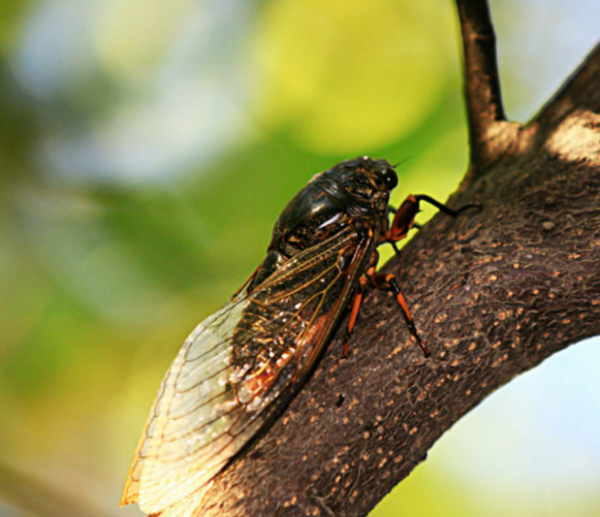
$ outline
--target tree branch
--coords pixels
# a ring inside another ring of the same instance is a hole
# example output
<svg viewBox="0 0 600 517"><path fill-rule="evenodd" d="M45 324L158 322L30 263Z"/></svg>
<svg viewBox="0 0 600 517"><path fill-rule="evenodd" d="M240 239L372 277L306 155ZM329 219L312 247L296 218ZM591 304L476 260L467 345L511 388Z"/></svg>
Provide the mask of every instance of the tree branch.
<svg viewBox="0 0 600 517"><path fill-rule="evenodd" d="M473 145L471 172L450 204L455 207L476 201L484 208L478 213L465 213L454 220L440 213L384 268L398 276L420 332L433 354L426 359L410 336L393 300L386 293L371 292L367 297L346 358L342 358L341 330L328 348L317 369L282 417L215 480L213 487L198 504L197 516L363 516L425 457L428 449L450 426L497 388L570 344L600 333L600 126L598 113L600 82L598 49L530 126L495 141L490 132L495 124L504 124L494 59L488 54L493 39L484 39L488 56L480 55L476 38L467 37L467 93ZM463 34L481 34L481 26L492 28L482 5L458 0L462 20L475 28L463 28ZM482 67L488 79L476 78L476 67ZM481 80L483 95L474 90Z"/></svg>
<svg viewBox="0 0 600 517"><path fill-rule="evenodd" d="M488 7L487 0L457 0L457 5L461 28L463 48L464 85L469 129L471 176L483 175L487 168L502 156L514 145L519 125L507 122L503 108L496 52L496 39Z"/></svg>

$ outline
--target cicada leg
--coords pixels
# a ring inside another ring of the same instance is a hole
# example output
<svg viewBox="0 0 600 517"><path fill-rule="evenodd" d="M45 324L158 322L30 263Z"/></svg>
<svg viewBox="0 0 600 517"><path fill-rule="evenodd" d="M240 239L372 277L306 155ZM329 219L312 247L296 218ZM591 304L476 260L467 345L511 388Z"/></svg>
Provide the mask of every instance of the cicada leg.
<svg viewBox="0 0 600 517"><path fill-rule="evenodd" d="M367 281L367 277L363 275L359 278L358 282L352 303L349 321L344 337L343 352L343 356L344 358L348 356L348 342L355 325L358 318L364 295L364 291Z"/></svg>
<svg viewBox="0 0 600 517"><path fill-rule="evenodd" d="M343 347L343 356L344 358L348 356L348 342L358 318L364 295L364 291L367 281L366 275L361 275L358 279L350 307L350 319L344 336ZM362 249L366 244L368 240L372 239L373 235L372 230L368 229L367 233L361 241L359 242L358 249ZM376 265L379 256L377 252L374 251L368 263L367 267L374 265ZM344 267L339 268L343 271L352 271L352 264L349 264ZM344 263L343 256L343 252L340 255L340 263ZM355 258L361 255L355 251L354 258Z"/></svg>
<svg viewBox="0 0 600 517"><path fill-rule="evenodd" d="M399 287L395 277L393 274L386 274L376 273L374 267L372 267L367 270L367 277L374 287L385 290L391 291L394 295L396 301L402 311L411 334L416 340L423 351L426 357L430 355L430 351L421 338L418 333L412 317L409 310L406 300Z"/></svg>
<svg viewBox="0 0 600 517"><path fill-rule="evenodd" d="M396 214L387 232L384 236L383 241L394 243L404 238L413 226L415 217L419 211L419 201L416 196L410 195L406 199L397 210L389 206L389 210Z"/></svg>
<svg viewBox="0 0 600 517"><path fill-rule="evenodd" d="M379 256L378 252L374 251L365 275L359 278L351 306L350 316L344 339L344 348L343 357L347 357L348 353L348 342L357 320L364 296L364 291L368 280L376 288L389 291L393 293L396 300L404 315L409 331L413 336L423 351L426 357L430 355L430 352L418 333L406 301L393 274L384 274L376 273L376 266Z"/></svg>
<svg viewBox="0 0 600 517"><path fill-rule="evenodd" d="M419 203L423 201L430 203L441 211L453 217L457 216L463 211L470 208L480 208L475 204L466 205L457 210L453 209L426 195L409 195L399 208L388 207L389 211L395 214L392 222L382 238L382 242L388 242L394 247L395 251L399 253L396 242L404 238L411 228L421 228L414 220L419 211ZM429 350L419 335L409 310L407 303L393 274L380 274L375 272L375 265L372 265L367 271L368 278L375 287L391 291L403 312L410 332L417 341L426 356L431 355Z"/></svg>
<svg viewBox="0 0 600 517"><path fill-rule="evenodd" d="M409 195L399 208L388 207L389 211L395 214L394 218L388 230L384 235L382 241L391 243L397 252L395 243L405 237L411 228L421 228L414 220L419 211L419 205L422 200L429 203L448 215L455 217L465 210L472 208L481 208L476 204L469 204L455 210L427 195Z"/></svg>
<svg viewBox="0 0 600 517"><path fill-rule="evenodd" d="M402 293L394 276L379 274L375 272L379 254L375 251L369 263L366 274L359 278L351 305L351 311L348 326L345 333L343 357L348 357L348 342L357 320L364 295L364 291L368 277L374 287L390 291L394 294L395 298L403 313L410 332L416 340L426 356L431 355L429 350L419 335L411 315L405 298ZM411 228L421 228L415 221L415 218L419 211L419 205L421 201L428 202L450 216L455 217L463 211L470 208L479 207L479 205L467 205L455 210L426 195L409 195L399 208L388 207L389 212L394 213L394 218L391 224L386 225L380 243L388 242L394 247L395 251L399 253L396 242L404 238Z"/></svg>

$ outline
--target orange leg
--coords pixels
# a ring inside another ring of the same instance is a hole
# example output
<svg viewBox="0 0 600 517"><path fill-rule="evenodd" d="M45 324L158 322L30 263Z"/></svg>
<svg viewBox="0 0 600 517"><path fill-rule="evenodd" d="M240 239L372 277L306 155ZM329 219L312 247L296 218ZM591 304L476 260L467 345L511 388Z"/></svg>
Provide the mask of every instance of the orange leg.
<svg viewBox="0 0 600 517"><path fill-rule="evenodd" d="M348 357L348 341L356 323L362 303L364 294L364 289L368 280L365 276L361 276L358 281L357 288L352 304L352 308L348 325L345 335L344 340L344 346L343 357Z"/></svg>
<svg viewBox="0 0 600 517"><path fill-rule="evenodd" d="M477 204L469 204L455 210L426 195L409 195L397 210L392 207L387 208L390 212L395 214L393 221L385 233L382 242L389 242L393 244L405 237L410 229L419 226L415 224L414 220L419 211L419 206L421 201L429 203L448 215L455 217L465 210L472 208L482 208Z"/></svg>
<svg viewBox="0 0 600 517"><path fill-rule="evenodd" d="M418 333L407 304L406 300L401 291L393 274L384 274L376 273L374 267L372 267L367 270L367 275L372 284L377 288L391 291L393 293L398 304L402 310L410 332L416 340L419 345L422 349L426 357L430 355L430 351L420 337Z"/></svg>
<svg viewBox="0 0 600 517"><path fill-rule="evenodd" d="M394 243L404 238L413 225L415 217L419 211L419 198L411 195L407 197L407 198L397 210L392 210L395 214L394 218L383 240L385 241Z"/></svg>

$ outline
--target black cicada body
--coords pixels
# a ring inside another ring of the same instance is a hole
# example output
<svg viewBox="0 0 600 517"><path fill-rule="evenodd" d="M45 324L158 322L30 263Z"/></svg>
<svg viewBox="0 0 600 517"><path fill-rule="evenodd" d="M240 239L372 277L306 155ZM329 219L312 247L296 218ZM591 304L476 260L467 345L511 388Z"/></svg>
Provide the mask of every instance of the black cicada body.
<svg viewBox="0 0 600 517"><path fill-rule="evenodd" d="M288 401L308 375L345 310L351 303L350 332L356 320L367 279L375 286L392 291L405 315L411 332L426 353L427 349L417 334L405 301L393 276L374 273L378 257L376 247L385 242L393 243L404 237L413 224L420 200L431 202L451 215L458 213L425 196L410 196L397 211L388 207L390 193L397 183L396 172L387 161L361 157L340 164L316 176L289 203L276 223L267 256L243 288L222 308L199 325L187 339L165 376L134 455L122 497L122 504L137 502L143 511L171 517L187 517L194 508L192 502L206 491L211 481L278 410ZM390 211L396 212L393 222L387 221Z"/></svg>

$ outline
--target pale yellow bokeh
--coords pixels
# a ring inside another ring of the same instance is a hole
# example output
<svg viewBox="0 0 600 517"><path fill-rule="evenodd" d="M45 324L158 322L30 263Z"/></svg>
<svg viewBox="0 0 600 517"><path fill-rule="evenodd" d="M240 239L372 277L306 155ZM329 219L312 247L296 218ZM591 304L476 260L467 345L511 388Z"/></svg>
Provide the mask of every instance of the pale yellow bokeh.
<svg viewBox="0 0 600 517"><path fill-rule="evenodd" d="M412 130L431 111L451 76L456 73L456 48L446 43L455 41L451 5L437 0L428 0L417 3L389 0L307 0L300 2L293 0L278 0L267 5L257 28L253 51L254 69L259 78L256 87L254 104L258 120L269 129L286 128L299 143L316 152L357 154L395 141Z"/></svg>

